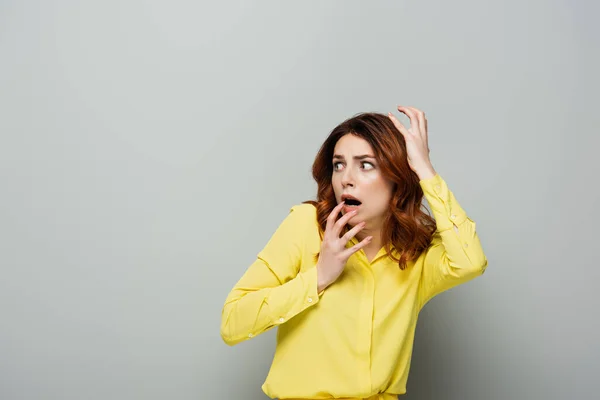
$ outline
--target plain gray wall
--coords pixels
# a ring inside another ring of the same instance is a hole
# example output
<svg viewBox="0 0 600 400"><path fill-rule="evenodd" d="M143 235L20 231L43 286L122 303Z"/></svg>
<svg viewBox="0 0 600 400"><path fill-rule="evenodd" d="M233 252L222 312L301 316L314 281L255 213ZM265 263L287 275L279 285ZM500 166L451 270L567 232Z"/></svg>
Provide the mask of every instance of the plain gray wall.
<svg viewBox="0 0 600 400"><path fill-rule="evenodd" d="M570 399L597 396L597 372L600 367L598 293L599 124L599 6L593 2L551 1L393 1L215 2L183 1L5 1L0 2L0 203L0 399L265 399L260 389L275 349L275 330L231 348L219 336L220 313L226 295L293 205L314 197L316 187L309 173L314 156L331 129L344 119L362 111L392 112L398 103L422 108L429 118L431 159L477 226L489 263L485 276L439 296L426 306L419 321L407 399Z"/></svg>

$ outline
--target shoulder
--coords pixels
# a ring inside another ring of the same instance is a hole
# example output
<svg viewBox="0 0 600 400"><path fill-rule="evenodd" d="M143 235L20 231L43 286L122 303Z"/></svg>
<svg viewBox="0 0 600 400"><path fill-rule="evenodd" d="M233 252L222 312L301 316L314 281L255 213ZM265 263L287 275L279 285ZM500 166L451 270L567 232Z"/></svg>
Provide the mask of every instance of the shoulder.
<svg viewBox="0 0 600 400"><path fill-rule="evenodd" d="M265 254L268 252L272 254L289 252L290 246L295 246L299 248L303 247L313 234L312 233L316 224L316 208L310 204L297 204L290 207L288 212L280 223L265 249L259 255L259 257L268 258Z"/></svg>
<svg viewBox="0 0 600 400"><path fill-rule="evenodd" d="M315 235L319 236L319 226L317 218L317 209L315 205L308 203L300 203L302 204L297 204L290 207L289 212L286 218L289 224L296 233L305 235L309 237Z"/></svg>
<svg viewBox="0 0 600 400"><path fill-rule="evenodd" d="M292 206L289 210L290 214L296 213L296 216L300 218L308 218L312 217L316 218L316 208L314 205L306 203L301 203L303 204L297 204Z"/></svg>
<svg viewBox="0 0 600 400"><path fill-rule="evenodd" d="M434 254L436 254L444 250L444 246L442 238L439 232L436 230L433 234L430 241L429 245L422 251L421 256L425 257L429 257Z"/></svg>
<svg viewBox="0 0 600 400"><path fill-rule="evenodd" d="M281 264L302 256L307 243L312 236L311 232L314 225L313 221L316 221L316 208L310 204L297 204L288 208L288 211L281 221L265 246L258 254L258 258L264 260L271 265Z"/></svg>
<svg viewBox="0 0 600 400"><path fill-rule="evenodd" d="M305 203L300 204L296 204L290 207L287 215L285 219L288 224L293 226L296 231L305 231L317 223L317 211L315 206L311 204Z"/></svg>
<svg viewBox="0 0 600 400"><path fill-rule="evenodd" d="M443 243L443 240L441 235L440 232L436 230L433 234L431 239L430 246L435 246L439 245Z"/></svg>
<svg viewBox="0 0 600 400"><path fill-rule="evenodd" d="M318 221L317 209L316 206L310 203L303 203L292 206L288 215L288 218L293 221L293 230L297 239L301 241L306 251L310 253L315 253L319 252L322 238L322 233Z"/></svg>

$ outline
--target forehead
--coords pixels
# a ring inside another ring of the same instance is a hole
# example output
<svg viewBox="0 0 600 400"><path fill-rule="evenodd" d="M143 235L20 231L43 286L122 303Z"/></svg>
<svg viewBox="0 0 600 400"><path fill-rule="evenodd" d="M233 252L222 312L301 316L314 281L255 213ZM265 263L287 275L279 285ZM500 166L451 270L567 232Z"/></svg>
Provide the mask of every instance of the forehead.
<svg viewBox="0 0 600 400"><path fill-rule="evenodd" d="M352 134L347 134L339 139L334 148L334 154L346 155L350 156L357 155L369 154L373 155L373 150L370 144L364 139L359 137Z"/></svg>

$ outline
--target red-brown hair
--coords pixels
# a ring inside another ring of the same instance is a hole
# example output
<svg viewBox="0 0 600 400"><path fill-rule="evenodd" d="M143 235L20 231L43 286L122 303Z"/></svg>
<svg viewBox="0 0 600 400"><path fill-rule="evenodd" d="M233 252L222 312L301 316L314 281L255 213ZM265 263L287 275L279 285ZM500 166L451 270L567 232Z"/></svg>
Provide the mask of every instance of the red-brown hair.
<svg viewBox="0 0 600 400"><path fill-rule="evenodd" d="M386 115L375 113L361 113L346 120L333 129L319 150L312 166L312 175L318 185L316 201L312 200L302 202L314 205L317 210L317 218L323 239L327 218L337 204L332 184L333 156L335 146L339 139L347 134L355 135L367 141L371 146L384 177L393 183L393 194L382 228L382 240L385 251L397 263L401 269L405 269L408 261L416 259L429 245L436 228L435 220L428 214L423 211L422 199L424 195L417 174L411 170L407 159L406 144L404 138ZM314 257L318 259L318 254Z"/></svg>

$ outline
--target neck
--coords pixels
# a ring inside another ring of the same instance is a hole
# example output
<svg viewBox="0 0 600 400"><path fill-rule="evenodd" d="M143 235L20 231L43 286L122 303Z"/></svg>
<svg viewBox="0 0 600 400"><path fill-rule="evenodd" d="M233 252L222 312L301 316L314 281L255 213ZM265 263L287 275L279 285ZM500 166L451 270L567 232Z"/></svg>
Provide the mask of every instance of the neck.
<svg viewBox="0 0 600 400"><path fill-rule="evenodd" d="M382 243L381 230L379 229L370 229L365 227L361 231L357 233L356 237L359 242L363 240L368 236L372 236L373 237L370 243L364 247L369 248L374 248L379 249L382 247Z"/></svg>

